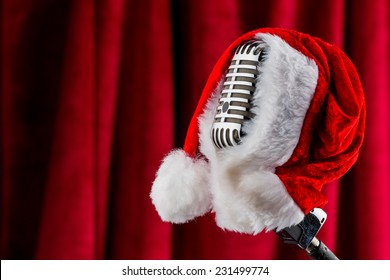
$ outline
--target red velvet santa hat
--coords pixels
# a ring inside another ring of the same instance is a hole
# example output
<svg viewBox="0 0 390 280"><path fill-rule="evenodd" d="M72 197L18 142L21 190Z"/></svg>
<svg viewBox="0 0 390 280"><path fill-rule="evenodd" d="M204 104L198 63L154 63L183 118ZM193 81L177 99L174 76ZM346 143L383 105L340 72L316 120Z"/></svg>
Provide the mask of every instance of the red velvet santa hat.
<svg viewBox="0 0 390 280"><path fill-rule="evenodd" d="M355 163L363 139L365 124L365 101L360 81L354 65L340 49L317 38L291 30L270 28L252 31L238 38L221 56L210 75L190 124L183 149L174 150L164 158L152 187L151 198L162 220L176 223L182 223L211 211L215 212L217 224L222 228L235 231L254 234L264 230L280 229L299 223L307 212L316 207L323 207L328 200L321 192L323 185L342 176ZM256 40L261 43L265 54L253 99L255 117L245 123L246 135L238 146L220 150L212 142L210 133L226 72L237 47L249 40Z"/></svg>

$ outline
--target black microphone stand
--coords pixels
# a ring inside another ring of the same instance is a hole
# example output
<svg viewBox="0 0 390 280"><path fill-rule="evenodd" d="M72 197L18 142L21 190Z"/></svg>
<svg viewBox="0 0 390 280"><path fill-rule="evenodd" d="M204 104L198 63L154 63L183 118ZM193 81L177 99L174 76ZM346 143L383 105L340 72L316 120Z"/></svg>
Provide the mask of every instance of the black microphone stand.
<svg viewBox="0 0 390 280"><path fill-rule="evenodd" d="M321 241L316 238L316 234L317 234L324 223L326 219L327 215L321 208L316 208L309 212L300 223L294 226L286 228L276 232L283 240L285 243L292 244L296 245L305 250L307 254L311 259L318 260L338 260L338 259L331 250L329 250L325 244Z"/></svg>

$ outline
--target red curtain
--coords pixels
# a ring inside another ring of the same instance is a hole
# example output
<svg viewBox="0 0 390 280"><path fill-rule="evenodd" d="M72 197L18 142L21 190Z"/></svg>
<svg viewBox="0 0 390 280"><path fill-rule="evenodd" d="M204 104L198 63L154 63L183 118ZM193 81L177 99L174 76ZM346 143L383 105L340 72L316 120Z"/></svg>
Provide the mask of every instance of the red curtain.
<svg viewBox="0 0 390 280"><path fill-rule="evenodd" d="M318 237L342 259L390 259L390 83L389 5L387 0L333 1L288 0L267 1L233 0L198 1L161 0L62 0L1 0L1 119L1 259L303 259L307 258L302 251L282 243L274 233L264 233L254 236L225 232L217 228L211 214L184 225L172 225L161 222L149 198L150 187L161 159L171 149L182 145L187 127L205 82L216 60L232 41L245 32L262 27L283 27L295 29L321 38L342 48L355 64L360 75L367 99L367 123L366 136L358 162L342 179L323 187L330 201L325 208L329 218Z"/></svg>

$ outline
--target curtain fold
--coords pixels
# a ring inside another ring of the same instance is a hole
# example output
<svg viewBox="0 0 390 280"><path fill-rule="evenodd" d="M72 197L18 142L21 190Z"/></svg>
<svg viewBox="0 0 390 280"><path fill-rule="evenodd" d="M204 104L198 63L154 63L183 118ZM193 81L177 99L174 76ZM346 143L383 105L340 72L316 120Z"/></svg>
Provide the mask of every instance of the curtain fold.
<svg viewBox="0 0 390 280"><path fill-rule="evenodd" d="M361 78L367 101L367 125L365 140L357 163L344 177L323 187L330 201L324 209L329 216L318 237L342 259L390 259L390 83L389 5L387 0L331 1L290 0L265 1L239 0L194 1L166 0L85 0L81 1L19 0L1 0L1 79L0 117L1 207L1 259L307 259L303 251L284 244L274 233L263 233L253 236L223 231L216 226L212 213L183 225L172 225L161 222L150 200L149 192L156 171L164 155L174 148L182 145L189 122L211 69L224 50L239 36L248 31L263 27L282 27L295 29L323 39L343 49L354 63Z"/></svg>

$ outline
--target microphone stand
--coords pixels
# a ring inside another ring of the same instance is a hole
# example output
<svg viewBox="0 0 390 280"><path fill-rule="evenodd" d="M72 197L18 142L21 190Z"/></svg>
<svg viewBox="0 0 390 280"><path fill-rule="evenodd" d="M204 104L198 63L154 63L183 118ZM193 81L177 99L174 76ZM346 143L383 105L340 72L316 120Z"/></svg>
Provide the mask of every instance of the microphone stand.
<svg viewBox="0 0 390 280"><path fill-rule="evenodd" d="M319 240L315 237L324 223L326 219L327 215L323 210L319 208L315 208L305 216L303 220L298 224L294 226L286 228L276 232L279 236L283 239L284 243L290 244L294 244L305 250L307 254L311 259L316 260L339 260L334 254L323 242Z"/></svg>

